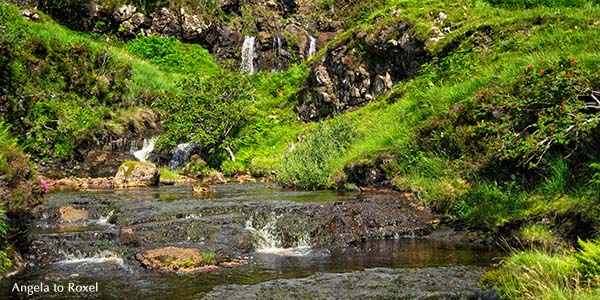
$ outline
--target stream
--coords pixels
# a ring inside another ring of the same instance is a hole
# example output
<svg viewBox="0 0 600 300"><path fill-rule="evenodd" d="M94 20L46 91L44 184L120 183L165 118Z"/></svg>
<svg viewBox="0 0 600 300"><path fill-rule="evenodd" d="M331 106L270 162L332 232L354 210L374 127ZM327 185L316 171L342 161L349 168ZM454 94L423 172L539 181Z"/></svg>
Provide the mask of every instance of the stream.
<svg viewBox="0 0 600 300"><path fill-rule="evenodd" d="M24 256L28 264L22 271L0 281L0 299L189 299L494 299L494 293L477 288L478 279L500 253L449 241L421 238L431 232L430 219L435 217L421 207L397 195L344 193L329 191L299 191L282 189L265 184L227 184L213 187L217 192L206 195L192 195L190 185L82 192L54 192L48 195L46 205L38 214L31 232L28 249ZM165 246L192 247L248 261L240 266L219 268L211 271L182 274L148 269L136 259L136 253ZM23 287L29 286L32 291L16 290L14 286Z"/></svg>

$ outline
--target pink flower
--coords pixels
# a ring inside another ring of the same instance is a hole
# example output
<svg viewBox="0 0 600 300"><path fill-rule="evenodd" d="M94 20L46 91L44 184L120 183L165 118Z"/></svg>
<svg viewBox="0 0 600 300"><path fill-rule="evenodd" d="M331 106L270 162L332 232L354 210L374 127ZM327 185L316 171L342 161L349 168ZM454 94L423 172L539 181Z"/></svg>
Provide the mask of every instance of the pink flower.
<svg viewBox="0 0 600 300"><path fill-rule="evenodd" d="M36 179L37 179L39 184L42 189L42 193L44 194L48 192L50 190L50 186L49 183L44 180L43 180L42 176L38 175L36 175Z"/></svg>

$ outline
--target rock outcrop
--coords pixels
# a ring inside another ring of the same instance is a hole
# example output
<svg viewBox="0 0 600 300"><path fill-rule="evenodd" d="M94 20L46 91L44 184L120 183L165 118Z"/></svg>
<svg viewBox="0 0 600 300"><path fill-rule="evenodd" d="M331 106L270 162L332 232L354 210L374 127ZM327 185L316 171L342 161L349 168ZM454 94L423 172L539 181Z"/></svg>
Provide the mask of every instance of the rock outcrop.
<svg viewBox="0 0 600 300"><path fill-rule="evenodd" d="M145 162L132 162L126 162L120 166L118 171L113 180L114 186L115 188L138 187L155 186L159 184L160 174L159 169L153 164Z"/></svg>
<svg viewBox="0 0 600 300"><path fill-rule="evenodd" d="M234 69L239 67L245 32L257 37L255 46L256 52L254 64L257 71L277 71L287 69L293 60L309 58L310 45L309 41L314 34L316 42L313 49L321 48L326 39L330 38L331 34L321 35L322 31L334 31L340 28L340 23L331 21L332 16L323 17L326 13L320 11L320 7L309 1L258 1L220 0L217 7L208 13L202 2L185 9L174 4L161 5L156 3L146 3L144 8L129 4L116 6L103 0L64 1L44 0L13 0L16 4L38 7L61 23L75 30L114 34L126 39L152 35L177 38L182 41L199 44L209 50L222 65Z"/></svg>
<svg viewBox="0 0 600 300"><path fill-rule="evenodd" d="M295 108L299 118L304 121L320 119L331 115L336 112L348 111L367 104L377 96L391 89L395 83L404 79L416 76L422 64L429 60L425 47L425 42L415 37L410 31L411 25L402 21L389 28L382 28L369 33L357 32L349 39L330 46L321 62L312 66L304 88L300 95L300 104Z"/></svg>

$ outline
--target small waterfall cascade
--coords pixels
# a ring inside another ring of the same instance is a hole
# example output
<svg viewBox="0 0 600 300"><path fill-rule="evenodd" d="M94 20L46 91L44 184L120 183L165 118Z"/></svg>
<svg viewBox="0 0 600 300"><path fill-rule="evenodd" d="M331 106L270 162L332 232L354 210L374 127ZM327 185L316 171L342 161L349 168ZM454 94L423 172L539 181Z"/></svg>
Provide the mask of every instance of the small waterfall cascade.
<svg viewBox="0 0 600 300"><path fill-rule="evenodd" d="M255 72L254 66L255 48L255 36L245 36L245 38L242 46L242 50L241 57L242 55L241 69L241 73L247 73L251 75Z"/></svg>
<svg viewBox="0 0 600 300"><path fill-rule="evenodd" d="M276 226L278 221L278 217L273 215L267 223L262 226L257 226L253 224L253 219L252 217L246 221L245 228L247 230L252 234L256 244L256 249L258 253L274 254L284 256L304 256L310 254L312 251L310 244L308 235L304 235L297 241L293 247L285 248L282 246L283 242L278 239L276 234L277 230Z"/></svg>
<svg viewBox="0 0 600 300"><path fill-rule="evenodd" d="M135 145L133 145L131 153L140 161L145 162L153 150L154 150L155 144L159 137L157 136L148 139L144 138L142 148L134 151L133 149L135 149Z"/></svg>
<svg viewBox="0 0 600 300"><path fill-rule="evenodd" d="M189 161L192 155L202 152L202 145L198 144L188 143L179 144L173 149L171 158L168 164L168 167L173 170L184 168Z"/></svg>
<svg viewBox="0 0 600 300"><path fill-rule="evenodd" d="M309 35L309 46L308 57L314 56L316 52L316 38L312 37L314 36Z"/></svg>
<svg viewBox="0 0 600 300"><path fill-rule="evenodd" d="M91 264L110 263L118 265L124 268L127 268L122 257L117 253L112 251L106 250L102 250L92 254L74 253L67 253L60 251L58 252L63 255L64 259L55 263L62 264Z"/></svg>
<svg viewBox="0 0 600 300"><path fill-rule="evenodd" d="M272 72L276 72L280 70L281 70L281 60L282 42L281 37L279 34L275 34L277 35L274 35L274 49L275 47L274 53L276 60L276 65L273 67Z"/></svg>

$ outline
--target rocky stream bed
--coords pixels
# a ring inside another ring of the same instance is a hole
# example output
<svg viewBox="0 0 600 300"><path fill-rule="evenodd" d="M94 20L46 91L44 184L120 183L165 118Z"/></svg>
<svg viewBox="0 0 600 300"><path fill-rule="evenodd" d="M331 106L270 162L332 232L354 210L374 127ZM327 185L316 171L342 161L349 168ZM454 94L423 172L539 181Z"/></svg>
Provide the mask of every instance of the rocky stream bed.
<svg viewBox="0 0 600 300"><path fill-rule="evenodd" d="M477 287L478 279L499 253L445 240L422 238L431 233L437 217L409 198L395 193L356 194L327 191L301 191L285 190L265 184L229 184L213 186L214 193L193 196L190 185L167 186L163 187L51 193L44 207L38 212L23 256L28 263L22 271L0 281L1 299L130 299L142 297L146 299L494 299L494 292L481 290ZM39 287L39 291L27 293L27 286ZM63 292L56 291L55 286L66 288ZM89 288L70 289L70 285Z"/></svg>

